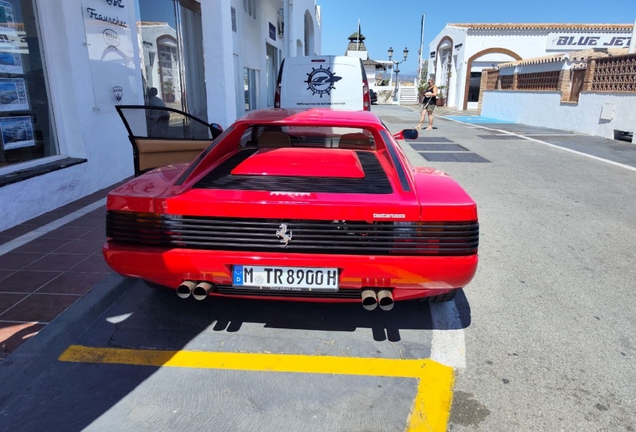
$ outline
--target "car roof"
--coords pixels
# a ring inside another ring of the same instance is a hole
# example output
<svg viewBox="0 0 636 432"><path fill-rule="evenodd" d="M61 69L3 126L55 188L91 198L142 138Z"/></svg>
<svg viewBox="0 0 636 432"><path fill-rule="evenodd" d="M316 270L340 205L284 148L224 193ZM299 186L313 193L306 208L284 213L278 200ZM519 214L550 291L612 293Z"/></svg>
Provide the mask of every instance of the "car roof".
<svg viewBox="0 0 636 432"><path fill-rule="evenodd" d="M239 119L236 123L263 124L318 126L345 126L365 127L376 126L383 127L382 123L378 116L369 111L357 111L335 110L324 108L296 109L290 109L270 108L251 112Z"/></svg>

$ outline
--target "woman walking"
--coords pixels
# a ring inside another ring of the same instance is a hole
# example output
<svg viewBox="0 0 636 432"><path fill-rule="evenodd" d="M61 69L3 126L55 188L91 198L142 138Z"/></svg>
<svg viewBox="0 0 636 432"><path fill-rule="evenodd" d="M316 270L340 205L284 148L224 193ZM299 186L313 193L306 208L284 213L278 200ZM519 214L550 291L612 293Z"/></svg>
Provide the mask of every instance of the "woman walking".
<svg viewBox="0 0 636 432"><path fill-rule="evenodd" d="M427 88L424 93L424 97L422 101L422 108L421 115L419 123L414 129L420 130L425 120L426 115L428 114L428 121L429 125L426 130L433 130L433 112L435 108L436 104L436 97L438 93L438 90L432 78L429 78L427 84Z"/></svg>

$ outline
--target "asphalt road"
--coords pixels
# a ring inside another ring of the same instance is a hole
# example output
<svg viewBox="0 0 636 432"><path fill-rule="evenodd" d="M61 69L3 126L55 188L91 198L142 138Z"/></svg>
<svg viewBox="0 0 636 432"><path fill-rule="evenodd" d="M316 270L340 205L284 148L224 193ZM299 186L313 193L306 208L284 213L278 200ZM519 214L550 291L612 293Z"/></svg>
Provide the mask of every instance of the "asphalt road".
<svg viewBox="0 0 636 432"><path fill-rule="evenodd" d="M636 172L518 137L508 139L488 138L489 131L438 119L434 131L422 131L418 142L402 145L414 163L443 169L457 179L478 203L480 216L480 266L476 278L455 301L445 305L397 304L392 312L365 311L358 305L325 305L229 300L183 301L171 293L156 292L139 283L130 284L107 312L91 320L84 334L72 343L85 348L51 347L65 353L61 359L48 361L5 401L0 400L0 430L53 430L368 431L425 430L416 413L443 414L444 384L439 381L448 368L455 377L448 429L454 431L615 431L636 429L635 302L633 295L636 234ZM392 131L416 125L419 114L405 107L373 106ZM437 161L426 161L415 148Z"/></svg>
<svg viewBox="0 0 636 432"><path fill-rule="evenodd" d="M466 368L458 372L449 429L455 431L616 431L636 429L636 303L634 295L636 271L636 172L526 139L484 139L484 129L446 121L437 121L435 130L421 133L422 137L444 137L487 159L491 163L428 162L408 145L404 146L414 163L430 165L445 171L458 180L478 203L480 222L480 266L476 278L465 291L471 313L471 325L465 329ZM413 126L402 122L391 127Z"/></svg>

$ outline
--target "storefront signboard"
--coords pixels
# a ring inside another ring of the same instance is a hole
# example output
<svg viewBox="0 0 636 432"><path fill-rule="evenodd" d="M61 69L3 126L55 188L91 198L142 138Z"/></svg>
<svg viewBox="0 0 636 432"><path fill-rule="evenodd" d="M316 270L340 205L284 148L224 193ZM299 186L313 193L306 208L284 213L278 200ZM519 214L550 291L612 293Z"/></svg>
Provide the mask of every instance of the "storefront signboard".
<svg viewBox="0 0 636 432"><path fill-rule="evenodd" d="M629 32L607 33L578 33L548 33L547 39L546 50L553 50L564 51L581 50L595 48L615 48L628 47L631 40L631 35Z"/></svg>
<svg viewBox="0 0 636 432"><path fill-rule="evenodd" d="M87 45L91 68L96 106L100 110L114 110L114 104L133 103L137 101L136 96L138 92L135 74L135 62L133 44L133 29L131 25L135 15L131 18L133 6L133 0L82 0Z"/></svg>

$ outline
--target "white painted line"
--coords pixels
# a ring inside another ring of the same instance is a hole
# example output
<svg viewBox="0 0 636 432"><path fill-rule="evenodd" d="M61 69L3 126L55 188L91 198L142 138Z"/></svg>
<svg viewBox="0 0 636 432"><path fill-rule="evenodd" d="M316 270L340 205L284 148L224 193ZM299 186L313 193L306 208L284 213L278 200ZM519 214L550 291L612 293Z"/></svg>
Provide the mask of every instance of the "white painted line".
<svg viewBox="0 0 636 432"><path fill-rule="evenodd" d="M103 199L88 205L69 214L27 233L10 241L0 245L0 256L1 256L42 236L58 228L83 216L88 213L106 205L106 198Z"/></svg>
<svg viewBox="0 0 636 432"><path fill-rule="evenodd" d="M585 153L574 150L556 145L530 137L506 131L487 127L479 125L472 125L468 123L448 118L445 120L447 120L467 125L476 126L483 129L500 132L504 135L510 135L538 143L550 147L575 154L612 165L632 171L636 172L636 168L628 165L613 161Z"/></svg>
<svg viewBox="0 0 636 432"><path fill-rule="evenodd" d="M433 331L432 331L431 354L430 358L433 360L456 369L464 369L466 366L466 354L464 330L463 329L459 312L454 301L444 303L436 303L430 304L431 315Z"/></svg>
<svg viewBox="0 0 636 432"><path fill-rule="evenodd" d="M535 136L580 136L582 135L571 133L553 133L555 134L547 133L539 133L533 134L530 133L525 135L530 137Z"/></svg>

